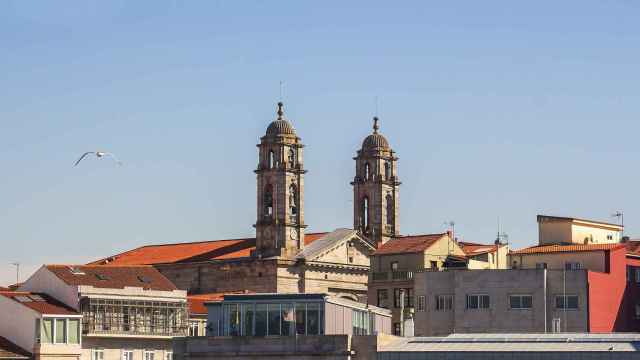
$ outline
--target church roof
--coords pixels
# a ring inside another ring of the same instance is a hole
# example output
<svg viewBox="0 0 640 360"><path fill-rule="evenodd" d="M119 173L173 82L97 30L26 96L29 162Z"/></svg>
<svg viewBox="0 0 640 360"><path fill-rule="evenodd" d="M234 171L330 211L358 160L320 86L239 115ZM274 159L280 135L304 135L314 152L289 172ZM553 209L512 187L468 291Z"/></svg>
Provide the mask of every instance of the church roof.
<svg viewBox="0 0 640 360"><path fill-rule="evenodd" d="M176 243L152 245L144 246L103 259L90 263L90 265L106 265L110 266L127 265L149 265L217 260L225 260L249 257L251 252L256 248L256 238L245 238L243 239L219 240L184 243ZM311 233L305 235L305 246L326 235L328 233Z"/></svg>
<svg viewBox="0 0 640 360"><path fill-rule="evenodd" d="M278 106L278 117L275 121L271 122L267 129L266 134L271 136L280 135L295 135L295 130L291 124L291 123L287 121L284 117L283 107L283 103L279 101Z"/></svg>
<svg viewBox="0 0 640 360"><path fill-rule="evenodd" d="M449 235L446 233L441 233L437 234L433 234L417 235L397 237L393 238L382 245L375 251L374 255L385 255L409 253L418 253L423 252L428 249L438 241Z"/></svg>
<svg viewBox="0 0 640 360"><path fill-rule="evenodd" d="M360 239L367 244L373 251L374 247L370 244L360 238L355 230L342 228L332 231L334 232L327 233L316 241L314 241L309 245L305 247L301 253L297 255L297 259L305 259L309 260L314 258L342 243L356 237Z"/></svg>
<svg viewBox="0 0 640 360"><path fill-rule="evenodd" d="M363 150L370 150L379 148L385 150L391 149L389 143L385 137L382 134L378 133L379 127L378 123L379 119L376 117L374 117L374 127L373 125L374 132L366 137L363 142L362 147Z"/></svg>

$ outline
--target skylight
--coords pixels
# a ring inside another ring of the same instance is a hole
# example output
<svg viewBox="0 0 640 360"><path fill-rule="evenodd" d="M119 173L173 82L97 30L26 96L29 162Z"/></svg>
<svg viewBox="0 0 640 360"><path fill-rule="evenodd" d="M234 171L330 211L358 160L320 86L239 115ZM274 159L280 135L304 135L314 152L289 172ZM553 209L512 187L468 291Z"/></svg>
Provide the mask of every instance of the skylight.
<svg viewBox="0 0 640 360"><path fill-rule="evenodd" d="M45 300L44 298L39 295L32 294L31 296L30 294L30 298L35 301L42 302L46 301Z"/></svg>
<svg viewBox="0 0 640 360"><path fill-rule="evenodd" d="M143 283L150 283L151 281L148 277L141 275L139 275L138 278L139 281Z"/></svg>
<svg viewBox="0 0 640 360"><path fill-rule="evenodd" d="M77 275L85 275L85 273L78 267L74 266L70 266L69 269L72 274Z"/></svg>
<svg viewBox="0 0 640 360"><path fill-rule="evenodd" d="M32 300L31 298L27 296L19 295L20 296L16 296L13 298L20 302L32 302Z"/></svg>
<svg viewBox="0 0 640 360"><path fill-rule="evenodd" d="M98 274L100 273L96 274L95 273L96 278L102 281L110 280L110 277L106 275L102 274Z"/></svg>

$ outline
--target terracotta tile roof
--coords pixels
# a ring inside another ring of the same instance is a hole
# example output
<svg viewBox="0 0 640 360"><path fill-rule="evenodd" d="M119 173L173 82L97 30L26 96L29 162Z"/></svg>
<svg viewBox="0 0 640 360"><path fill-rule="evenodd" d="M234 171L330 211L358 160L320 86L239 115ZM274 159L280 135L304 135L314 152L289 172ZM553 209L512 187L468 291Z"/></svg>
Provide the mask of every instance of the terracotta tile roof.
<svg viewBox="0 0 640 360"><path fill-rule="evenodd" d="M629 240L624 243L626 248L626 250L628 255L633 255L640 256L640 240Z"/></svg>
<svg viewBox="0 0 640 360"><path fill-rule="evenodd" d="M13 291L0 291L0 295L10 299L41 314L48 315L80 315L75 310L59 301L43 293L36 293Z"/></svg>
<svg viewBox="0 0 640 360"><path fill-rule="evenodd" d="M27 359L31 358L31 354L27 351L21 348L5 338L0 336L0 359Z"/></svg>
<svg viewBox="0 0 640 360"><path fill-rule="evenodd" d="M535 246L513 251L510 252L511 255L518 255L537 254L546 253L569 252L598 251L611 250L625 247L624 244L588 244L584 245L580 244L566 245L561 245L555 244L553 245L543 245Z"/></svg>
<svg viewBox="0 0 640 360"><path fill-rule="evenodd" d="M498 250L498 246L494 244L480 244L468 242L458 242L464 253L468 256L475 256L494 252Z"/></svg>
<svg viewBox="0 0 640 360"><path fill-rule="evenodd" d="M199 242L166 244L145 246L90 263L89 265L107 265L111 266L130 265L152 265L159 264L192 262L214 260L224 260L249 257L251 252L256 248L256 238L247 238L245 239L219 240ZM305 246L327 234L328 233L311 233L305 235Z"/></svg>
<svg viewBox="0 0 640 360"><path fill-rule="evenodd" d="M64 282L70 285L78 285L93 286L97 288L107 288L122 289L125 287L137 287L149 290L172 291L177 289L174 284L165 277L157 270L151 266L98 266L82 265L78 266L74 265L45 265L47 269L53 273Z"/></svg>
<svg viewBox="0 0 640 360"><path fill-rule="evenodd" d="M384 255L408 253L418 253L426 250L439 240L447 235L447 233L442 233L440 234L432 234L409 236L396 237L390 240L381 246L375 251L374 255Z"/></svg>
<svg viewBox="0 0 640 360"><path fill-rule="evenodd" d="M242 290L244 291L239 291L216 293L196 294L192 295L188 295L187 299L188 301L189 311L190 315L207 315L207 309L204 302L221 302L224 298L224 294L252 294L253 292Z"/></svg>

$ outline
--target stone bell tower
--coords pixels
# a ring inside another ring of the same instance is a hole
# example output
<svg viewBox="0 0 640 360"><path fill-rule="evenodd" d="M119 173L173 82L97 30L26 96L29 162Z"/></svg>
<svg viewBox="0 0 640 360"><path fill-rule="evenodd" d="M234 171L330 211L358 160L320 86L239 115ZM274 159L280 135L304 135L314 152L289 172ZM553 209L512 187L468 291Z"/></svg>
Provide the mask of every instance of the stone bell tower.
<svg viewBox="0 0 640 360"><path fill-rule="evenodd" d="M373 133L365 138L361 148L354 159L356 163L356 174L352 184L354 188L354 228L378 246L384 243L393 237L399 235L399 190L400 182L397 175L397 163L398 159L384 136L379 133L379 119L374 117Z"/></svg>
<svg viewBox="0 0 640 360"><path fill-rule="evenodd" d="M278 103L277 119L270 123L258 146L259 156L258 168L254 171L257 175L257 220L255 225L256 231L256 250L253 255L260 257L280 256L285 257L292 257L299 253L304 247L304 213L303 209L304 199L304 174L302 150L304 146L290 122L285 119L282 102Z"/></svg>

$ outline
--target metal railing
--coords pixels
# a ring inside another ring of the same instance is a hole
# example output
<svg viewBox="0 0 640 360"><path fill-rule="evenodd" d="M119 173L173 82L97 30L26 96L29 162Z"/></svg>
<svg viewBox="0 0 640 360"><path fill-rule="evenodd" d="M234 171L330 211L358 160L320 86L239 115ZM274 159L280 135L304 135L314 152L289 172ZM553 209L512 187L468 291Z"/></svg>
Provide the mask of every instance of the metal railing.
<svg viewBox="0 0 640 360"><path fill-rule="evenodd" d="M379 272L372 272L372 281L387 281L391 280L396 281L404 281L413 279L414 275L414 271L405 271L401 271Z"/></svg>

